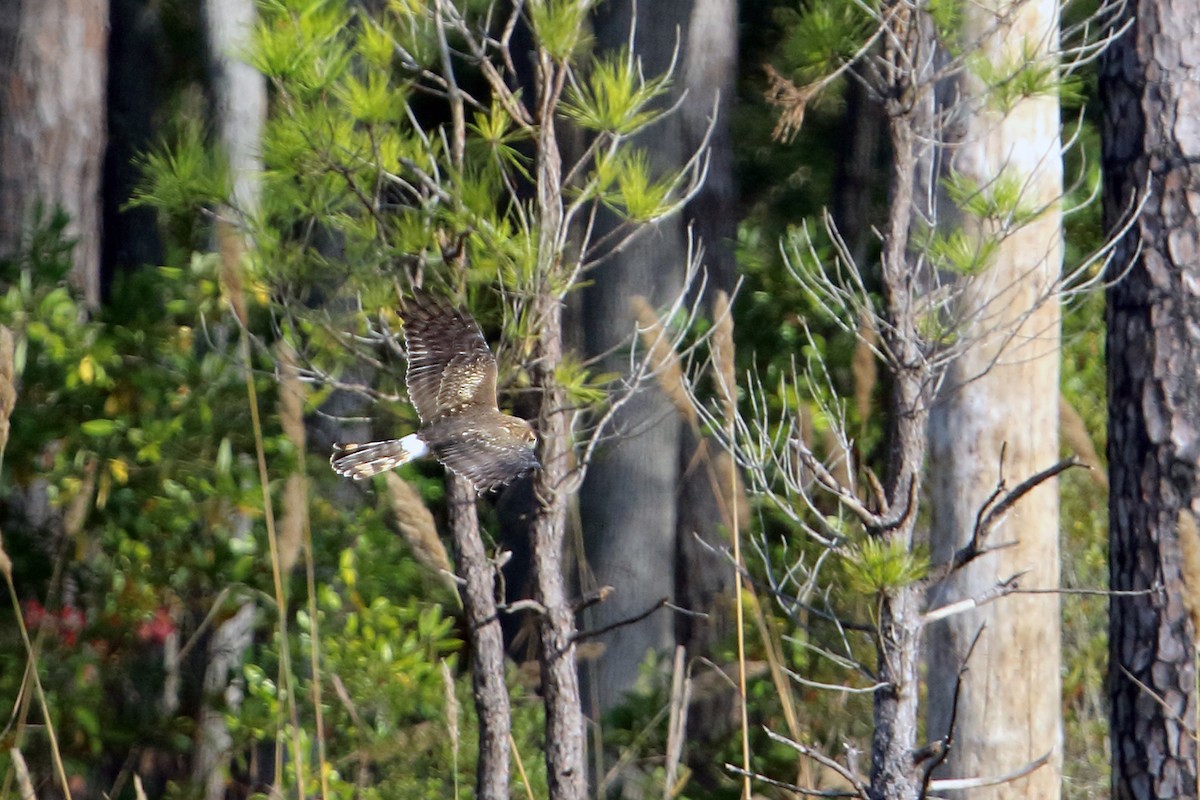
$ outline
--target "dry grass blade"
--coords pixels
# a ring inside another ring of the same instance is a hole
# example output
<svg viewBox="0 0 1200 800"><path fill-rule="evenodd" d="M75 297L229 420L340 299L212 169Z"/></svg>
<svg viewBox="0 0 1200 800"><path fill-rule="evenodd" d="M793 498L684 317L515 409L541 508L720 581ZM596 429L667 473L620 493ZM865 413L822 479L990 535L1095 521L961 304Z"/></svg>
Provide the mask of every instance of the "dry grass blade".
<svg viewBox="0 0 1200 800"><path fill-rule="evenodd" d="M298 455L298 466L288 477L285 488L284 503L281 516L279 538L281 569L286 574L290 572L297 562L302 544L308 515L307 490L302 455L305 451L306 437L303 413L306 389L299 376L296 353L288 340L282 337L276 347L280 390L278 408L282 429Z"/></svg>
<svg viewBox="0 0 1200 800"><path fill-rule="evenodd" d="M241 272L243 259L246 249L245 241L237 226L225 219L217 217L215 229L220 255L220 281L238 322L243 328L247 325L248 317Z"/></svg>
<svg viewBox="0 0 1200 800"><path fill-rule="evenodd" d="M654 309L644 296L634 295L629 302L638 324L640 337L647 352L647 362L661 390L682 417L694 426L698 424L696 412L692 405L683 380L683 372L678 355L672 347L671 338Z"/></svg>
<svg viewBox="0 0 1200 800"><path fill-rule="evenodd" d="M733 419L736 409L736 377L732 311L729 296L723 291L718 291L715 296L713 309L714 325L712 339L712 350L719 395L722 402L726 419Z"/></svg>
<svg viewBox="0 0 1200 800"><path fill-rule="evenodd" d="M878 336L870 314L865 308L860 316L857 341L852 360L852 373L854 380L854 398L859 424L865 426L871 410L871 399L878 380L878 366L875 354Z"/></svg>
<svg viewBox="0 0 1200 800"><path fill-rule="evenodd" d="M19 748L13 747L9 751L17 785L21 800L36 800L36 797L26 763Z"/></svg>
<svg viewBox="0 0 1200 800"><path fill-rule="evenodd" d="M458 768L461 739L460 722L461 710L457 697L453 675L446 660L442 659L440 663L446 709L446 722L452 750L454 783L455 787L454 796L458 797Z"/></svg>
<svg viewBox="0 0 1200 800"><path fill-rule="evenodd" d="M12 581L12 562L3 547L3 540L0 536L0 574L8 581Z"/></svg>
<svg viewBox="0 0 1200 800"><path fill-rule="evenodd" d="M1177 526L1181 558L1181 571L1183 579L1183 600L1195 629L1200 630L1200 533L1195 516L1187 509L1180 509L1177 519Z"/></svg>
<svg viewBox="0 0 1200 800"><path fill-rule="evenodd" d="M16 388L14 360L14 341L12 333L8 327L0 325L0 456L4 452L8 440L10 429L10 422L17 395Z"/></svg>
<svg viewBox="0 0 1200 800"><path fill-rule="evenodd" d="M453 578L454 570L444 545L440 538L432 515L415 487L392 471L386 477L389 499L396 523L418 562L438 576L441 581L457 595L457 586Z"/></svg>
<svg viewBox="0 0 1200 800"><path fill-rule="evenodd" d="M677 775L682 756L691 691L691 678L687 675L686 662L686 649L682 646L677 646L675 654L670 704L666 758L666 774L663 791L663 800L670 800L678 794L679 790Z"/></svg>
<svg viewBox="0 0 1200 800"><path fill-rule="evenodd" d="M1077 455L1079 459L1088 469L1089 475L1096 484L1107 491L1109 487L1107 471L1087 428L1086 423L1080 413L1064 396L1060 394L1058 403L1060 427L1060 436L1064 444Z"/></svg>
<svg viewBox="0 0 1200 800"><path fill-rule="evenodd" d="M744 597L742 574L744 564L741 549L741 534L739 494L741 487L736 460L729 457L726 472L729 480L721 485L721 496L728 503L723 510L731 535L734 565L734 589L736 636L743 776L742 799L749 800L752 792L749 774L751 769L748 719ZM717 320L713 340L715 377L719 385L722 396L728 440L732 443L736 437L736 376L734 363L733 325L727 297L721 292L716 299Z"/></svg>

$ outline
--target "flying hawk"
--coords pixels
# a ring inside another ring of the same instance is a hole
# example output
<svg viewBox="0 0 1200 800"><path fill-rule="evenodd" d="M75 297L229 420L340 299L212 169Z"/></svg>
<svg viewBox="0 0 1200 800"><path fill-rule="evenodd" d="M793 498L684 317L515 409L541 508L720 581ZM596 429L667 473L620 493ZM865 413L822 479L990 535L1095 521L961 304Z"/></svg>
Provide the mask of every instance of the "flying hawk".
<svg viewBox="0 0 1200 800"><path fill-rule="evenodd" d="M446 468L470 480L481 494L492 490L539 466L534 450L538 438L527 420L499 412L496 395L497 363L474 319L418 290L402 309L408 357L406 380L409 395L422 423L418 431L401 438L375 442L335 444L330 461L335 473L358 480L388 471L431 452Z"/></svg>

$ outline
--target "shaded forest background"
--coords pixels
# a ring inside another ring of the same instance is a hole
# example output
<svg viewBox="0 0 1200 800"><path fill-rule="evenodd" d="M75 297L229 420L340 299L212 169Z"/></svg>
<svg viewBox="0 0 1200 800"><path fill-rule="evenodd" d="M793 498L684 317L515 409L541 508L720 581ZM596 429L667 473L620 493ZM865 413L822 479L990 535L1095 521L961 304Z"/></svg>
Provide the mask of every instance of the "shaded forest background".
<svg viewBox="0 0 1200 800"><path fill-rule="evenodd" d="M975 114L1009 116L1023 101L1052 105L1064 173L1055 198L1029 211L1025 183L964 177L940 162L900 203L927 196L956 209L942 217L916 213L912 297L929 296L932 308L913 313L922 354L966 349L955 287L982 284L1012 228L1067 210L1051 221L1073 284L1052 284L1058 387L1009 385L1039 394L1058 422L1049 457L1027 468L1000 433L980 481L977 533L997 501L1053 493L1053 586L1028 582L1026 566L961 596L1002 614L1025 588L1054 596L1060 685L1052 747L1020 742L1025 773L1016 764L945 762L956 730L970 758L972 706L963 700L964 671L1024 673L1032 652L963 656L965 643L938 631L912 642L923 675L946 652L948 679L911 689L923 706L906 755L927 776L909 795L930 796L930 780L1013 773L990 787L968 786L956 797L1196 797L1194 627L1186 570L1196 536L1195 456L1185 438L1147 434L1132 440L1127 465L1166 440L1161 497L1139 499L1137 479L1120 481L1133 508L1160 509L1157 522L1136 521L1119 551L1127 565L1151 542L1171 565L1113 585L1149 602L1138 618L1165 625L1153 655L1143 658L1144 627L1110 638L1132 643L1129 666L1109 667L1109 405L1137 392L1106 369L1105 289L1134 275L1127 307L1147 307L1170 295L1136 288L1164 229L1130 225L1178 192L1165 270L1186 298L1159 311L1180 326L1184 366L1168 369L1163 412L1185 432L1199 410L1196 178L1122 145L1121 80L1139 88L1144 39L1173 28L1158 3L1076 3L1053 15L1056 34L1029 41L1014 67L974 59L970 16L960 3L0 1L0 530L11 601L0 610L0 797L796 797L797 787L880 798L880 690L885 680L890 604L910 590L924 614L952 606L937 575L961 553L936 537L942 490L890 474L900 418L892 329L837 317L814 276L860 264L865 307L887 307L890 217L897 202L897 95L882 69L848 69L903 48L878 32L909 11L957 68L925 95L951 110L975 83L987 84ZM418 423L404 396L400 299L419 282L473 312L501 361L501 406L539 423L543 464L555 465L476 501L430 460L364 485L337 479L326 464L332 443L407 434ZM737 422L762 412L766 438L796 493L779 495ZM1112 755L1126 737L1170 750L1141 781ZM565 780L556 730L581 730L585 761ZM1035 40L1085 28L1038 73ZM1187 86L1187 59L1159 64L1151 85ZM881 525L908 492L903 548ZM550 696L570 687L579 664L575 715L561 718ZM558 195L547 198L547 152L563 154ZM551 542L562 595L547 597L545 542ZM481 696L505 701L499 745ZM993 4L1008 26L1032 1ZM558 105L529 105L560 75ZM936 135L976 124L949 113ZM916 473L943 463L922 447ZM1025 491L1020 482L1068 457ZM1018 542L1032 522L1001 529ZM502 773L482 767L502 747ZM1158 363L1152 353L1125 357L1129 363Z"/></svg>

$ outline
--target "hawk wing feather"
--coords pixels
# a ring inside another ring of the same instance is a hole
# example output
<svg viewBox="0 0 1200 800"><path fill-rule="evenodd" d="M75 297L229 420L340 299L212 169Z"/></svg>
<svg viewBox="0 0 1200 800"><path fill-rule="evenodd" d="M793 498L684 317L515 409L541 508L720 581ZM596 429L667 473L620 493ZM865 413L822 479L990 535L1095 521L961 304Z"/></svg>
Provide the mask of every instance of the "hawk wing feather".
<svg viewBox="0 0 1200 800"><path fill-rule="evenodd" d="M404 329L408 352L406 379L410 397L422 421L427 424L467 406L479 406L497 410L496 389L497 364L477 324L462 312L448 307L424 292L417 291L404 307Z"/></svg>
<svg viewBox="0 0 1200 800"><path fill-rule="evenodd" d="M510 482L526 472L538 466L537 458L531 449L513 441L500 441L472 430L473 438L455 438L447 442L440 442L433 445L433 450L439 461L449 469L471 481L479 492L484 493Z"/></svg>

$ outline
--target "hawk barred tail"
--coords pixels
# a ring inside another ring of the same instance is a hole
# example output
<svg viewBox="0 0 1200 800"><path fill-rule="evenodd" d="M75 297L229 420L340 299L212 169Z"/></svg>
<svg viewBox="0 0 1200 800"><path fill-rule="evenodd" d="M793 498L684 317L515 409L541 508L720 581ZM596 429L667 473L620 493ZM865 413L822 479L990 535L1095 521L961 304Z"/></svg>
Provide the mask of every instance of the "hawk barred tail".
<svg viewBox="0 0 1200 800"><path fill-rule="evenodd" d="M331 466L336 473L342 476L360 480L391 470L428 453L429 449L417 434L410 434L402 438L375 442L335 444L330 460Z"/></svg>

